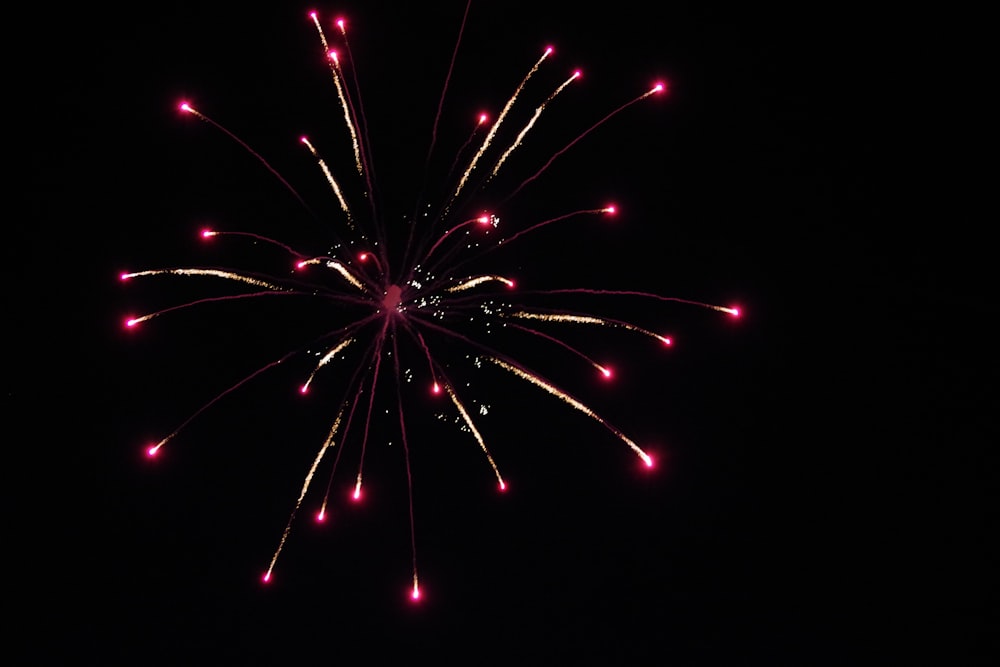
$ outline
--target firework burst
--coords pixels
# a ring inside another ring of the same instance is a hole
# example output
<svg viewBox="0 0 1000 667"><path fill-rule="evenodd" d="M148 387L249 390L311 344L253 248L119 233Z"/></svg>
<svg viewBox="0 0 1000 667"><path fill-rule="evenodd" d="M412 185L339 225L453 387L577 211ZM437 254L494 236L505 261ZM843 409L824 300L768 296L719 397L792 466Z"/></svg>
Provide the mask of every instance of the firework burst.
<svg viewBox="0 0 1000 667"><path fill-rule="evenodd" d="M307 136L300 139L336 201L336 218L322 221L331 240L322 252L311 253L258 233L203 229L202 239L247 239L287 256L288 270L282 275L222 267L178 267L122 272L121 281L158 276L179 276L229 283L241 291L198 299L126 319L125 327L133 329L171 312L225 301L296 297L305 303L303 311L323 310L337 314L339 325L320 331L294 349L225 389L145 452L155 458L191 421L234 390L297 355L314 360L296 390L307 395L326 373L337 378L343 392L328 433L315 454L262 579L269 582L295 520L317 477L326 474L326 492L316 495L316 520L326 520L332 485L346 442L360 447L358 468L351 472L353 500L360 499L364 483L365 452L369 443L376 394L390 395L406 468L412 568L411 598L419 599L410 445L401 386L413 378L427 386L479 450L500 492L509 486L475 419L454 350L460 348L475 367L510 375L595 421L651 469L655 461L647 451L568 389L522 361L494 334L502 329L504 342L533 346L593 368L600 378L610 378L613 370L561 334L568 327L618 329L668 347L672 338L632 322L595 312L553 307L558 298L597 304L620 298L657 305L673 302L711 309L736 317L739 309L643 292L590 288L524 289L501 270L476 270L486 255L501 255L510 245L549 226L575 218L615 215L615 205L602 203L541 220L506 218L507 204L583 138L631 106L666 90L659 81L602 115L525 177L497 193L498 177L553 102L583 76L579 70L572 71L553 88L535 97L534 111L514 120L524 98L535 93L532 78L553 59L554 48L544 47L494 118L478 116L466 141L448 158L452 165L437 194L424 187L406 220L392 223L377 195L368 130L344 19L336 19L329 39L316 12L310 14L338 101L338 115L350 142L350 160L340 160L347 168L331 166ZM240 145L309 210L295 188L245 141L186 101L178 110L204 121ZM426 165L438 152L438 126L468 14L466 7L431 132ZM485 191L494 208L481 208Z"/></svg>

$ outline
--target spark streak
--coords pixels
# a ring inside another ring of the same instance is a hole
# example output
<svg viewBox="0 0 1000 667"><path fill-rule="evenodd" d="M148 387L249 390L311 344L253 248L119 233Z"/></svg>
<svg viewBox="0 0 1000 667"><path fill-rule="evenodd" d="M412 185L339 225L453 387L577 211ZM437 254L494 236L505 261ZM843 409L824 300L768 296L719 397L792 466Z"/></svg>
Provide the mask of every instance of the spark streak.
<svg viewBox="0 0 1000 667"><path fill-rule="evenodd" d="M451 197L452 202L456 199L482 156L490 145L497 131L526 84L538 69L541 64L554 50L548 46L542 55L525 76L505 105L494 123L476 154L474 155Z"/></svg>
<svg viewBox="0 0 1000 667"><path fill-rule="evenodd" d="M560 400L595 420L614 434L634 451L644 462L648 467L652 467L652 458L645 452L632 440L597 414L590 408L565 392L534 374L522 368L496 358L489 357L490 361L504 369L538 387L543 389Z"/></svg>
<svg viewBox="0 0 1000 667"><path fill-rule="evenodd" d="M501 489L505 489L505 483L492 456L487 447L483 438L470 417L464 406L458 398L450 384L445 384L445 389L457 409L476 440L487 459L497 479L499 485Z"/></svg>
<svg viewBox="0 0 1000 667"><path fill-rule="evenodd" d="M513 143L502 155L497 162L491 174L491 178L495 177L502 165L513 151L520 146L524 138L534 125L547 105L564 89L573 81L581 76L580 72L576 71L564 82L540 105L536 109L534 114L530 120L520 132Z"/></svg>
<svg viewBox="0 0 1000 667"><path fill-rule="evenodd" d="M308 490L318 466L329 448L335 445L334 438L339 428L343 412L341 411L337 416L326 439L321 447L307 473L300 492L282 535L264 576L264 581L269 581L274 567L289 535L295 517Z"/></svg>
<svg viewBox="0 0 1000 667"><path fill-rule="evenodd" d="M549 322L564 322L582 324L590 324L602 326L621 328L643 334L659 341L666 345L672 345L671 339L629 323L613 319L579 315L556 313L544 313L520 311L511 313L510 317L524 319L539 320Z"/></svg>

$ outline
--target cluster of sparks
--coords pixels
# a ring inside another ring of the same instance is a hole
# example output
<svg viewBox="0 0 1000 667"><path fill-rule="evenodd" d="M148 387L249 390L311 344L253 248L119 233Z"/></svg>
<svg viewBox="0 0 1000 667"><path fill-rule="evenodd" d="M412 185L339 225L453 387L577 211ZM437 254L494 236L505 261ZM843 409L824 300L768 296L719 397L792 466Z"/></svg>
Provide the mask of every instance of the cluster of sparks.
<svg viewBox="0 0 1000 667"><path fill-rule="evenodd" d="M164 268L121 273L121 280L167 275L207 278L234 283L248 291L208 297L126 319L125 326L131 329L167 313L215 302L276 296L301 297L344 312L348 322L246 376L208 402L160 441L147 447L148 457L155 457L190 422L229 393L307 348L319 359L297 390L306 395L320 371L339 362L349 366L344 397L334 420L307 473L288 520L262 579L269 582L294 521L327 455L337 449L328 477L332 483L347 434L360 431L361 455L351 494L355 501L362 496L364 459L376 390L380 383L395 385L398 424L407 474L412 564L411 598L419 599L410 450L400 389L404 377L399 350L401 338L410 341L425 372L432 395L445 394L481 451L502 492L508 486L439 352L444 346L465 345L480 359L541 390L599 423L632 451L650 469L654 459L628 436L566 390L456 325L457 321L474 313L494 324L547 342L590 364L604 378L611 378L611 369L542 327L564 324L622 329L671 346L671 338L626 321L585 313L512 306L513 295L518 295L514 280L504 275L466 273L461 269L481 255L549 225L573 217L615 214L614 205L576 211L514 229L498 240L493 239L503 227L497 213L462 214L474 208L475 194L491 182L539 119L548 105L582 74L576 70L543 100L510 142L497 149L507 117L535 73L554 52L549 46L530 68L480 140L480 131L490 120L480 115L474 133L456 155L455 164L465 164L435 215L410 220L400 248L390 253L390 232L373 194L373 179L365 118L343 18L335 21L344 54L332 49L315 11L309 16L319 35L353 152L353 172L339 178L306 137L301 138L326 180L342 213L333 248L323 255L305 254L279 241L250 232L201 230L202 238L243 237L278 248L290 257L290 276L274 276L223 268ZM738 317L740 309L637 291L566 288L520 293L521 300L528 295L565 295L623 297L700 306ZM610 112L555 153L507 196L507 202L582 138L632 105L666 89L658 83ZM295 189L242 139L184 101L179 108L216 128L244 148L301 201ZM327 520L330 482L315 514L317 521ZM440 106L427 155L434 151ZM351 204L350 191L359 191L360 208ZM451 76L450 68L440 97L443 104ZM460 43L469 7L458 35ZM329 273L316 277L316 269Z"/></svg>

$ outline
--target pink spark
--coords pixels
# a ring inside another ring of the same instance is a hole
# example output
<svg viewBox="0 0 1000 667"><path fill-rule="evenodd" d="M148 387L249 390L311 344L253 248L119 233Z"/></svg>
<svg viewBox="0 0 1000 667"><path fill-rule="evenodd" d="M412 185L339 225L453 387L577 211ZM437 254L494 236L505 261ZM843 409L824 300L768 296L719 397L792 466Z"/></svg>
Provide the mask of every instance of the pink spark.
<svg viewBox="0 0 1000 667"><path fill-rule="evenodd" d="M505 492L507 490L507 486L505 482L503 480L499 481L499 489L501 492Z"/></svg>
<svg viewBox="0 0 1000 667"><path fill-rule="evenodd" d="M652 88L651 92L658 93L662 92L666 90L666 84L662 82L657 82Z"/></svg>
<svg viewBox="0 0 1000 667"><path fill-rule="evenodd" d="M154 458L157 454L159 449L159 445L154 445L149 447L146 451L146 455L150 458Z"/></svg>
<svg viewBox="0 0 1000 667"><path fill-rule="evenodd" d="M672 339L668 337L663 337L661 340L663 341L664 345L669 346L673 345L672 344Z"/></svg>
<svg viewBox="0 0 1000 667"><path fill-rule="evenodd" d="M303 136L300 137L300 142L306 144L308 144L309 143L307 137L303 135Z"/></svg>
<svg viewBox="0 0 1000 667"><path fill-rule="evenodd" d="M582 77L582 71L578 69L573 72L572 78L576 79Z"/></svg>
<svg viewBox="0 0 1000 667"><path fill-rule="evenodd" d="M130 279L130 275L126 272L122 272L120 275L120 280L123 281Z"/></svg>
<svg viewBox="0 0 1000 667"><path fill-rule="evenodd" d="M612 376L612 372L610 368L606 367L601 367L601 372L602 376L606 379L610 379Z"/></svg>
<svg viewBox="0 0 1000 667"><path fill-rule="evenodd" d="M420 599L420 590L418 584L414 583L410 597L415 601Z"/></svg>
<svg viewBox="0 0 1000 667"><path fill-rule="evenodd" d="M438 382L434 382L432 388L432 393L436 395L441 393L441 388Z"/></svg>
<svg viewBox="0 0 1000 667"><path fill-rule="evenodd" d="M268 571L262 576L262 582L265 584L269 583L271 578L271 573L272 572Z"/></svg>
<svg viewBox="0 0 1000 667"><path fill-rule="evenodd" d="M345 21L343 18L339 18L336 20L336 24L343 34L344 31L345 33Z"/></svg>
<svg viewBox="0 0 1000 667"><path fill-rule="evenodd" d="M491 219L489 214L483 214L483 215L478 218L477 219L477 223L478 222L485 225L490 224Z"/></svg>
<svg viewBox="0 0 1000 667"><path fill-rule="evenodd" d="M211 230L206 228L200 232L200 236L205 239L213 237L217 235L217 233Z"/></svg>
<svg viewBox="0 0 1000 667"><path fill-rule="evenodd" d="M509 289L514 289L516 285L515 281L510 279L509 279L507 283L508 290Z"/></svg>
<svg viewBox="0 0 1000 667"><path fill-rule="evenodd" d="M481 113L478 120L478 124L481 125L487 122L488 120L488 115L485 113Z"/></svg>
<svg viewBox="0 0 1000 667"><path fill-rule="evenodd" d="M178 105L178 109L185 112L189 113L193 113L194 109L190 105L188 102L184 101Z"/></svg>
<svg viewBox="0 0 1000 667"><path fill-rule="evenodd" d="M652 458L647 454L643 454L642 459L646 467L650 469L654 468L654 462Z"/></svg>
<svg viewBox="0 0 1000 667"><path fill-rule="evenodd" d="M551 46L547 46L544 55L546 56L550 55L554 52L554 48Z"/></svg>
<svg viewBox="0 0 1000 667"><path fill-rule="evenodd" d="M609 214L613 215L617 213L617 209L615 204L610 204L601 211Z"/></svg>
<svg viewBox="0 0 1000 667"><path fill-rule="evenodd" d="M369 254L365 252L361 252L358 257L361 262L367 261Z"/></svg>
<svg viewBox="0 0 1000 667"><path fill-rule="evenodd" d="M339 64L338 56L337 51L333 50L332 50L328 52L328 57L332 60L337 64Z"/></svg>
<svg viewBox="0 0 1000 667"><path fill-rule="evenodd" d="M300 261L296 264L296 268L301 269L308 265L306 261Z"/></svg>
<svg viewBox="0 0 1000 667"><path fill-rule="evenodd" d="M325 512L326 511L322 509L317 513L316 517L316 521L317 523L321 523L325 522L326 517Z"/></svg>
<svg viewBox="0 0 1000 667"><path fill-rule="evenodd" d="M314 20L318 19L317 18L317 14L314 10L309 13L309 17Z"/></svg>
<svg viewBox="0 0 1000 667"><path fill-rule="evenodd" d="M355 501L359 501L361 496L361 486L360 481L356 486L354 491L352 494L352 499Z"/></svg>
<svg viewBox="0 0 1000 667"><path fill-rule="evenodd" d="M299 388L300 393L304 395L304 394L308 393L308 384L304 384Z"/></svg>
<svg viewBox="0 0 1000 667"><path fill-rule="evenodd" d="M741 315L741 311L739 307L734 307L730 308L728 312L735 318L739 318Z"/></svg>
<svg viewBox="0 0 1000 667"><path fill-rule="evenodd" d="M125 320L125 325L127 328L131 328L138 324L141 321L137 318L130 318Z"/></svg>

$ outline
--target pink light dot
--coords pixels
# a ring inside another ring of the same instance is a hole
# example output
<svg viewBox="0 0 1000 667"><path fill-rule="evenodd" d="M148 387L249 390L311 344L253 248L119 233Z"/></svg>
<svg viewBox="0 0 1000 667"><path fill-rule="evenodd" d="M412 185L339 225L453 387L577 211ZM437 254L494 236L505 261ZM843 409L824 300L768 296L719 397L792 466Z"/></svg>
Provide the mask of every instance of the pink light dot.
<svg viewBox="0 0 1000 667"><path fill-rule="evenodd" d="M296 264L296 268L301 269L308 265L306 261L300 261Z"/></svg>
<svg viewBox="0 0 1000 667"><path fill-rule="evenodd" d="M361 262L367 261L369 254L365 252L361 252L358 257Z"/></svg>
<svg viewBox="0 0 1000 667"><path fill-rule="evenodd" d="M308 141L307 137L303 135L303 136L300 137L300 142L306 144L308 143Z"/></svg>
<svg viewBox="0 0 1000 667"><path fill-rule="evenodd" d="M125 325L127 328L131 328L135 326L139 323L139 319L130 318L125 321Z"/></svg>
<svg viewBox="0 0 1000 667"><path fill-rule="evenodd" d="M612 373L610 369L606 367L601 368L601 373L604 378L609 379L612 377Z"/></svg>
<svg viewBox="0 0 1000 667"><path fill-rule="evenodd" d="M308 393L308 385L305 384L300 387L299 392L304 395L304 394Z"/></svg>
<svg viewBox="0 0 1000 667"><path fill-rule="evenodd" d="M125 281L129 279L130 275L126 272L122 272L120 275L120 279L121 281Z"/></svg>
<svg viewBox="0 0 1000 667"><path fill-rule="evenodd" d="M654 462L652 458L648 455L643 454L643 459L644 463L647 468L652 469L654 466Z"/></svg>
<svg viewBox="0 0 1000 667"><path fill-rule="evenodd" d="M189 103L185 102L181 102L178 107L180 111L188 112L192 112L193 110Z"/></svg>
<svg viewBox="0 0 1000 667"><path fill-rule="evenodd" d="M317 18L317 14L314 10L309 13L309 17L314 20Z"/></svg>
<svg viewBox="0 0 1000 667"><path fill-rule="evenodd" d="M154 445L154 446L149 447L146 452L148 458L153 458L157 455L159 447Z"/></svg>
<svg viewBox="0 0 1000 667"><path fill-rule="evenodd" d="M411 599L415 601L420 599L420 591L419 587L415 584L410 595Z"/></svg>
<svg viewBox="0 0 1000 667"><path fill-rule="evenodd" d="M352 499L355 501L359 501L361 496L361 494L360 487L357 487L352 494Z"/></svg>
<svg viewBox="0 0 1000 667"><path fill-rule="evenodd" d="M440 383L434 382L432 388L432 393L436 395L441 393L441 388L439 384Z"/></svg>
<svg viewBox="0 0 1000 667"><path fill-rule="evenodd" d="M328 57L335 62L339 62L338 60L338 56L337 51L333 50L332 50L328 52Z"/></svg>
<svg viewBox="0 0 1000 667"><path fill-rule="evenodd" d="M508 280L507 285L508 289L514 289L516 286L516 282L513 280Z"/></svg>
<svg viewBox="0 0 1000 667"><path fill-rule="evenodd" d="M658 93L666 91L666 84L662 82L657 82L652 89L652 92Z"/></svg>
<svg viewBox="0 0 1000 667"><path fill-rule="evenodd" d="M325 511L321 510L317 513L316 517L316 521L317 523L321 523L325 522L326 518Z"/></svg>
<svg viewBox="0 0 1000 667"><path fill-rule="evenodd" d="M613 215L617 212L617 207L613 204L609 205L603 209L603 212Z"/></svg>
<svg viewBox="0 0 1000 667"><path fill-rule="evenodd" d="M735 318L739 318L741 315L741 311L739 307L734 307L730 308L730 314Z"/></svg>
<svg viewBox="0 0 1000 667"><path fill-rule="evenodd" d="M204 229L200 232L200 236L205 239L210 238L216 235L217 234L213 231L209 229Z"/></svg>
<svg viewBox="0 0 1000 667"><path fill-rule="evenodd" d="M336 24L341 31L344 31L345 27L345 21L343 18L339 18L336 20Z"/></svg>
<svg viewBox="0 0 1000 667"><path fill-rule="evenodd" d="M485 113L481 113L479 117L478 122L480 125L486 123L488 120L488 115Z"/></svg>
<svg viewBox="0 0 1000 667"><path fill-rule="evenodd" d="M484 214L478 218L477 221L478 222L485 225L490 224L490 217L488 214Z"/></svg>
<svg viewBox="0 0 1000 667"><path fill-rule="evenodd" d="M262 582L265 584L269 583L271 578L271 572L269 571L262 576Z"/></svg>
<svg viewBox="0 0 1000 667"><path fill-rule="evenodd" d="M545 56L551 55L554 51L554 48L551 46L547 46L544 53Z"/></svg>
<svg viewBox="0 0 1000 667"><path fill-rule="evenodd" d="M501 480L499 483L499 489L501 492L505 492L507 490L507 486L505 482Z"/></svg>
<svg viewBox="0 0 1000 667"><path fill-rule="evenodd" d="M572 77L575 78L581 78L582 76L582 70L576 69L573 73Z"/></svg>

